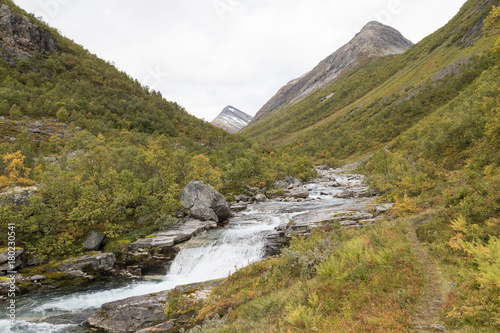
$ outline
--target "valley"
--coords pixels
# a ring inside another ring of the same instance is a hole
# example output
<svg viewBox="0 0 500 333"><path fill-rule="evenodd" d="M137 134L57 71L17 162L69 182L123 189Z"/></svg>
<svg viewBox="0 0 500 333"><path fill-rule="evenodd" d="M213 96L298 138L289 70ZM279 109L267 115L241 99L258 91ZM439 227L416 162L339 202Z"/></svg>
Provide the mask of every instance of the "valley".
<svg viewBox="0 0 500 333"><path fill-rule="evenodd" d="M443 27L414 44L393 27L372 20L348 42L304 74L280 88L253 117L228 104L211 124L192 115L185 108L67 38L63 34L9 0L0 0L0 301L3 307L0 330L10 332L231 332L497 332L500 328L500 7L497 0L468 0ZM244 7L230 7L235 14Z"/></svg>

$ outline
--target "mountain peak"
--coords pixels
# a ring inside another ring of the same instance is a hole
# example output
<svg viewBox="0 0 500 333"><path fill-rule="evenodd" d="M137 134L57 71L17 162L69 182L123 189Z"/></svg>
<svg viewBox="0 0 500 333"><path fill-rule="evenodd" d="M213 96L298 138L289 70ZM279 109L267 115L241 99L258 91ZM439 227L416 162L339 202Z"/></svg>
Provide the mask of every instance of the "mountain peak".
<svg viewBox="0 0 500 333"><path fill-rule="evenodd" d="M367 62L371 58L385 56L393 54L400 54L406 51L413 43L407 39L397 30L389 26L380 23L376 21L372 21L367 23L359 33L349 42L319 63L314 69L297 79L291 81L279 90L277 94L270 99L259 111L251 122L251 124L282 108L283 106L293 104L309 94L329 84L347 70L352 69Z"/></svg>
<svg viewBox="0 0 500 333"><path fill-rule="evenodd" d="M370 56L382 56L392 54L401 54L414 44L410 40L406 39L399 31L391 27L375 21L369 21L363 28L345 47L351 45L363 48L360 50Z"/></svg>
<svg viewBox="0 0 500 333"><path fill-rule="evenodd" d="M363 27L361 31L368 29L374 29L380 27L384 27L385 25L377 21L370 21Z"/></svg>
<svg viewBox="0 0 500 333"><path fill-rule="evenodd" d="M230 105L227 105L222 111L211 123L214 125L223 129L230 133L236 133L248 124L252 120L252 116L245 113Z"/></svg>

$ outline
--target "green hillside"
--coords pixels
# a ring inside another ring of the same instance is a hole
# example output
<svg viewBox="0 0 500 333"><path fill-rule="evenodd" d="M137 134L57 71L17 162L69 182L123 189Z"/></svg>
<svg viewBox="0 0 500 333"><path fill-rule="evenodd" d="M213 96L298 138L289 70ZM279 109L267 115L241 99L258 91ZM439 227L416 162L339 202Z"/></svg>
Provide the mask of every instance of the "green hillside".
<svg viewBox="0 0 500 333"><path fill-rule="evenodd" d="M6 0L0 0L15 13L28 16L39 28L49 31L59 49L49 52L39 52L28 58L13 57L10 45L3 44L0 54L0 228L7 230L7 223L16 223L17 241L29 254L59 258L81 253L81 244L90 230L100 230L110 238L106 250L113 251L139 237L164 228L183 213L178 201L179 190L192 179L202 179L230 197L250 186L271 187L276 180L288 175L310 180L312 161L333 166L368 156L355 172L367 174L370 186L380 192L380 200L395 202L392 211L377 225L358 230L331 225L316 228L308 238L294 238L281 255L252 264L240 270L221 283L204 302L172 290L165 312L168 318L179 318L191 332L430 332L441 330L440 326L419 328L420 321L443 324L452 332L499 332L500 324L500 6L493 0L469 0L449 23L399 56L389 56L361 64L328 86L246 128L236 137L192 116L175 103L166 100L66 38ZM18 189L34 192L21 205L12 202Z"/></svg>
<svg viewBox="0 0 500 333"><path fill-rule="evenodd" d="M329 86L313 93L299 102L279 111L243 130L240 135L251 137L257 137L260 142L272 142L274 146L283 147L313 156L320 162L334 163L355 154L360 154L380 147L386 144L427 115L455 97L473 81L485 69L493 65L470 60L493 44L496 39L494 35L486 38L482 36L482 21L490 10L495 1L469 1L463 6L458 14L444 27L412 47L402 55L381 58L344 75ZM325 100L326 95L331 97Z"/></svg>
<svg viewBox="0 0 500 333"><path fill-rule="evenodd" d="M334 164L369 154L370 158L357 171L369 176L371 186L383 194L381 199L395 202L395 207L386 221L364 231L346 232L337 227L316 230L309 239L295 239L281 257L253 265L240 271L217 288L197 317L203 324L190 332L432 332L445 330L452 332L497 332L500 328L500 40L500 7L492 7L497 1L469 0L448 24L400 56L383 58L361 68L321 91L313 93L302 101L262 120L243 131L243 135L258 136L258 140L272 140L274 145L313 157L318 161ZM323 104L322 97L337 92Z"/></svg>
<svg viewBox="0 0 500 333"><path fill-rule="evenodd" d="M191 115L176 103L165 100L159 92L152 91L105 61L97 57L7 0L1 0L0 5L9 7L3 14L12 17L9 21L24 25L2 31L0 47L0 184L0 219L5 231L8 222L17 223L19 246L25 248L29 254L68 256L81 252L81 245L89 230L100 230L112 240L110 244L130 241L162 228L176 220L172 217L182 213L178 198L180 190L192 179L203 180L229 196L239 193L247 186L271 186L276 180L288 175L305 179L313 175L310 160L255 147L248 140L235 136ZM9 205L16 194L24 190L34 192L26 206ZM55 48L49 51L32 51L40 47L37 36L54 40ZM36 36L33 41L23 42L28 36L15 36L20 30ZM4 245L8 237L2 237L0 245Z"/></svg>

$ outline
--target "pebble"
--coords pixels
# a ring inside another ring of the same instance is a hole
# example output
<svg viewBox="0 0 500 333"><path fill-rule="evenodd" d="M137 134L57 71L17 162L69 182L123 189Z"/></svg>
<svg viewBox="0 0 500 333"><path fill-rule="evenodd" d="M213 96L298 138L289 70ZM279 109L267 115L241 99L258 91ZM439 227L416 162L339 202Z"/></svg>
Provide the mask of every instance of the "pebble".
<svg viewBox="0 0 500 333"><path fill-rule="evenodd" d="M438 324L432 324L431 327L435 330L442 332L447 331L447 329L444 325Z"/></svg>

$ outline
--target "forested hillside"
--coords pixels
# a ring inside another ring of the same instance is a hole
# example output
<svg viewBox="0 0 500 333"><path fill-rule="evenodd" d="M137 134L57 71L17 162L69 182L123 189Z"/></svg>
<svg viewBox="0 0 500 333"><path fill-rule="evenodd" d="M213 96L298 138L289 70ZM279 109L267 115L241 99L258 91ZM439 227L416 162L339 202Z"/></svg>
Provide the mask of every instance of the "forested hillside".
<svg viewBox="0 0 500 333"><path fill-rule="evenodd" d="M434 327L419 328L415 318L417 313L429 314L429 299L436 305L433 315L452 332L498 332L500 328L500 10L497 0L469 0L449 23L402 54L381 57L343 73L339 79L243 129L242 135L232 135L188 114L180 105L170 102L71 41L6 0L1 0L0 10L10 17L0 35L0 218L2 231L15 222L19 245L31 255L59 258L82 252L82 242L91 229L103 232L110 240L106 245L109 252L167 226L184 214L178 201L179 191L192 179L202 179L230 198L248 186L269 187L286 175L303 179L313 178L312 162L336 166L365 157L356 172L367 174L371 188L381 195L379 200L394 202L393 210L373 226L348 231L336 223L316 228L309 237L294 238L281 255L246 266L221 283L203 303L173 290L164 309L168 319L185 316L191 332L389 332L434 331ZM428 269L438 269L438 293L430 294ZM416 250L416 243L429 249L429 263ZM28 30L24 40L8 34ZM25 24L24 29L8 29L8 24ZM39 42L16 43L31 38Z"/></svg>
<svg viewBox="0 0 500 333"><path fill-rule="evenodd" d="M179 191L191 180L200 179L229 195L239 193L246 186L270 186L278 179L287 175L306 178L311 176L311 162L306 158L299 158L254 146L247 140L234 136L191 115L176 103L165 100L159 92L152 91L105 61L97 57L14 5L10 0L0 1L3 20L0 38L0 186L2 203L27 203L23 205L1 205L0 219L5 231L8 222L17 222L19 245L32 254L70 255L80 252L84 237L91 230L99 230L112 240L128 242L137 237L162 228L175 221L174 216L181 213L178 198ZM18 196L30 196L28 200L20 200Z"/></svg>
<svg viewBox="0 0 500 333"><path fill-rule="evenodd" d="M369 175L371 187L383 195L380 199L396 202L393 210L385 222L363 231L317 230L309 240L298 239L278 258L250 266L218 288L198 317L205 320L203 326L191 332L267 331L272 332L428 332L437 331L466 332L497 332L500 328L500 122L500 8L497 1L470 0L447 25L399 56L382 58L324 89L313 93L303 101L261 120L243 132L305 154L332 165L362 156L369 157L357 171ZM418 252L416 243L423 243L429 250L430 259ZM321 98L334 92L334 96L323 103Z"/></svg>
<svg viewBox="0 0 500 333"><path fill-rule="evenodd" d="M395 206L387 221L372 229L354 233L336 230L319 230L308 240L295 240L281 258L251 266L223 285L203 310L201 318L209 318L198 332L258 331L265 328L272 332L408 332L412 331L497 332L500 327L500 144L499 118L500 84L500 10L497 1L470 0L447 25L399 56L382 58L324 89L313 93L301 102L263 119L243 132L312 156L319 160L334 165L344 160L364 156L370 157L358 170L370 177L371 187L378 190L383 199L395 202ZM419 241L427 247L436 265L414 257L417 253L411 234L416 232ZM238 309L221 318L212 315L234 305ZM235 305L226 291L242 296ZM323 104L322 98L334 92L333 97ZM271 124L277 128L264 132ZM429 310L435 302L437 310Z"/></svg>
<svg viewBox="0 0 500 333"><path fill-rule="evenodd" d="M352 155L358 155L381 147L415 124L419 120L453 99L479 76L481 72L493 65L482 59L477 59L477 55L492 45L496 39L495 34L483 38L482 21L490 10L495 1L478 0L467 2L456 16L445 26L420 42L401 55L382 57L345 75L325 88L313 92L299 102L284 108L244 129L240 134L250 137L255 137L262 142L271 142L276 146L314 156L317 161L335 164L336 160L342 160Z"/></svg>

